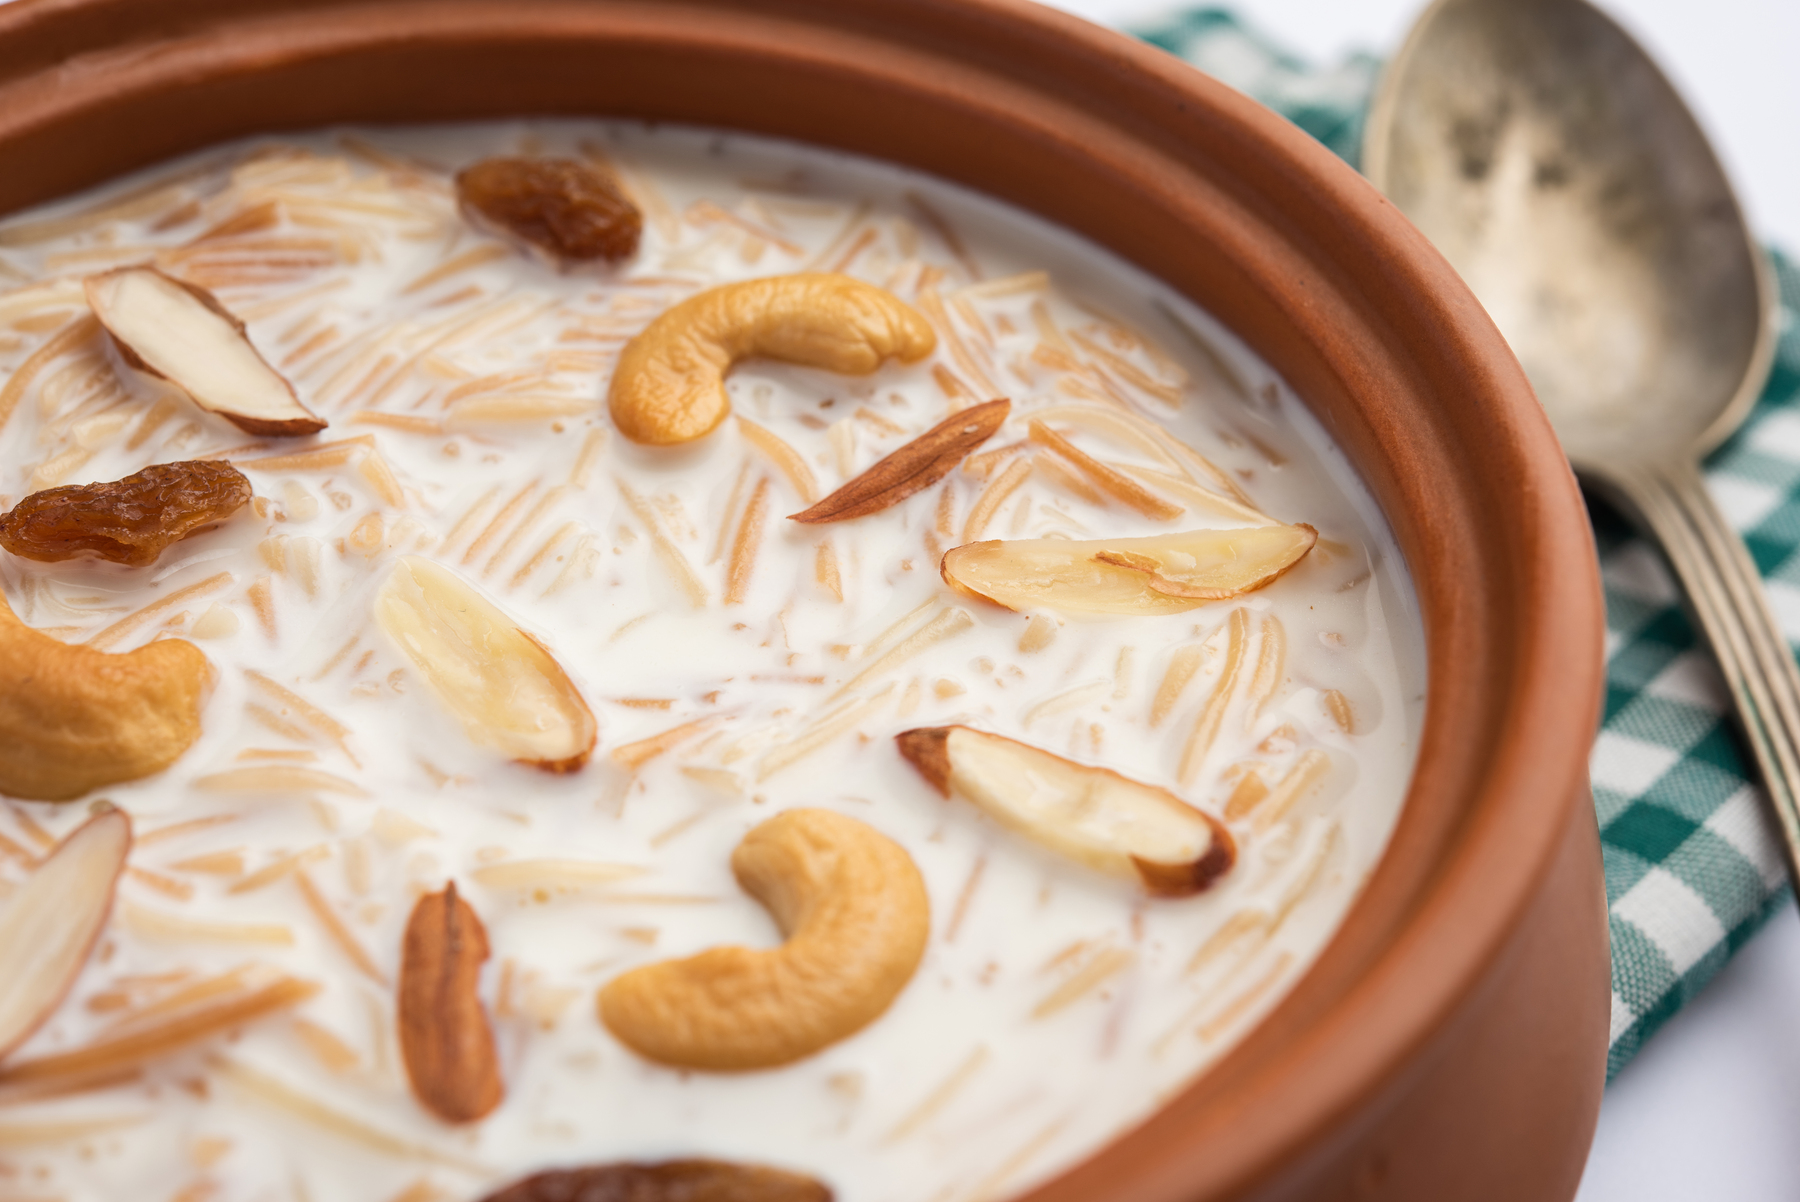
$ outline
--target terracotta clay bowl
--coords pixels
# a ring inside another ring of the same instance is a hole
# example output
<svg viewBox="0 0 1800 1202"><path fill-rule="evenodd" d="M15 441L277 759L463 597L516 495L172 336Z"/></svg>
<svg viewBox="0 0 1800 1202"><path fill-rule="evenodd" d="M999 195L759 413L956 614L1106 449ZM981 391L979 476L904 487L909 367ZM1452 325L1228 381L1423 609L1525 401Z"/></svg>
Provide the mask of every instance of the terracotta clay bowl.
<svg viewBox="0 0 1800 1202"><path fill-rule="evenodd" d="M863 153L955 180L1058 221L1155 274L1224 320L1295 387L1357 466L1390 521L1419 591L1429 658L1427 707L1416 773L1391 848L1327 952L1276 1012L1215 1068L1139 1128L1032 1196L1032 1201L1338 1198L1559 1200L1573 1196L1600 1103L1609 1009L1607 942L1600 859L1585 771L1602 685L1602 606L1590 535L1576 486L1518 365L1474 297L1413 227L1351 170L1286 122L1148 46L1014 0L26 0L0 8L0 211L12 211L172 155L251 133L333 124L575 114L654 118L755 131Z"/></svg>

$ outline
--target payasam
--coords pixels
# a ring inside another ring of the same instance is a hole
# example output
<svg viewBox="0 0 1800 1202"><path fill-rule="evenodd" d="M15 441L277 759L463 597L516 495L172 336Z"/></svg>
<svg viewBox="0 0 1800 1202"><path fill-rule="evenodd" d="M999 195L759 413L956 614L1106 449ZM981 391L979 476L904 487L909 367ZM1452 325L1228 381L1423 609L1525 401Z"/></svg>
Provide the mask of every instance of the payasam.
<svg viewBox="0 0 1800 1202"><path fill-rule="evenodd" d="M689 129L572 121L326 132L215 149L0 224L0 507L40 543L119 518L81 509L152 465L231 464L253 488L248 506L204 511L152 553L0 557L11 622L0 628L0 723L38 767L8 773L0 834L0 999L0 1181L35 1198L336 1199L345 1202L531 1196L533 1174L573 1169L647 1189L730 1177L750 1196L906 1202L1006 1197L1071 1166L1151 1114L1270 1012L1326 945L1386 847L1413 763L1423 701L1422 631L1405 569L1373 500L1297 398L1213 316L1067 232L929 177L789 143ZM182 496L141 486L135 531Z"/></svg>

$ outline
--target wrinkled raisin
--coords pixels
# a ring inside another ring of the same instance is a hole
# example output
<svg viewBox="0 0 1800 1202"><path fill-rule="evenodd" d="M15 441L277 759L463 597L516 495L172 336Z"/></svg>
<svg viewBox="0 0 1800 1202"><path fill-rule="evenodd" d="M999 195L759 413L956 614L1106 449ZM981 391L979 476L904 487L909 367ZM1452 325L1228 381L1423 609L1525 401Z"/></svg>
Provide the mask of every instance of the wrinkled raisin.
<svg viewBox="0 0 1800 1202"><path fill-rule="evenodd" d="M693 1159L651 1164L620 1163L538 1173L491 1194L483 1202L830 1202L833 1192L814 1178L769 1168L715 1160Z"/></svg>
<svg viewBox="0 0 1800 1202"><path fill-rule="evenodd" d="M570 159L498 158L481 161L460 172L456 180L460 202L479 216L561 260L578 262L601 258L617 262L636 252L642 228L642 215L611 179L588 165Z"/></svg>
<svg viewBox="0 0 1800 1202"><path fill-rule="evenodd" d="M116 482L57 487L30 494L0 518L0 545L20 557L49 562L65 560L90 552L111 561L139 567L154 562L165 548L234 513L251 499L252 489L246 477L227 462L191 461L154 465Z"/></svg>

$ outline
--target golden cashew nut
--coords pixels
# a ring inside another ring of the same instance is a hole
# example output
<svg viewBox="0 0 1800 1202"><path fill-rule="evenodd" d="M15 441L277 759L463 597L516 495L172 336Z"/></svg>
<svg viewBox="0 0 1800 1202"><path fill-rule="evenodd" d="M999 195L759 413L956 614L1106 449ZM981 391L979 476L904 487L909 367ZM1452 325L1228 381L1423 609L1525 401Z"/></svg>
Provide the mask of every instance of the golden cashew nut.
<svg viewBox="0 0 1800 1202"><path fill-rule="evenodd" d="M906 850L864 823L829 811L805 809L784 812L752 829L734 852L731 866L741 886L771 912L787 941L776 950L718 947L686 959L660 962L627 972L600 990L599 1016L616 1037L647 1058L678 1067L718 1070L766 1069L798 1060L854 1033L882 1014L915 972L929 938L929 902L921 876Z"/></svg>
<svg viewBox="0 0 1800 1202"><path fill-rule="evenodd" d="M609 407L615 424L627 438L642 444L673 445L699 438L719 425L730 411L723 377L734 363L759 356L851 375L870 375L887 357L911 364L931 353L937 341L931 325L920 313L889 292L839 273L802 273L727 284L697 294L664 311L623 348L609 389Z"/></svg>
<svg viewBox="0 0 1800 1202"><path fill-rule="evenodd" d="M199 649L184 640L159 640L122 655L65 643L26 626L0 598L0 793L38 800L67 801L103 785L145 777L166 768L200 736L200 707L211 678L210 664Z"/></svg>

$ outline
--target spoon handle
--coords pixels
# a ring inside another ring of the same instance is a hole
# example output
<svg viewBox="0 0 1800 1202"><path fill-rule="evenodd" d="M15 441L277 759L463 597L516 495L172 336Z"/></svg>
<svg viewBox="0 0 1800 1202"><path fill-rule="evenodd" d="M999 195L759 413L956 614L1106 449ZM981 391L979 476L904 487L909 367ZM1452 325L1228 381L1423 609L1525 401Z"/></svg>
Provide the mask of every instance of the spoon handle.
<svg viewBox="0 0 1800 1202"><path fill-rule="evenodd" d="M1769 606L1759 573L1745 545L1711 499L1695 461L1639 469L1611 477L1661 543L1713 649L1760 772L1782 834L1791 879L1800 883L1800 668Z"/></svg>

